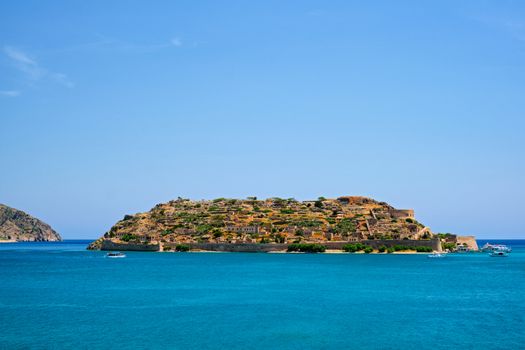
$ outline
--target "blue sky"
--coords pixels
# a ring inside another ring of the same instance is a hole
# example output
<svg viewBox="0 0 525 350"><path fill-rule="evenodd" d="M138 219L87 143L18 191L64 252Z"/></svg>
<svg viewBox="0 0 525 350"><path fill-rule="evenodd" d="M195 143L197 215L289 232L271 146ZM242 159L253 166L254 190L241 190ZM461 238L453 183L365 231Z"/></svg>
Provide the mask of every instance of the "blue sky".
<svg viewBox="0 0 525 350"><path fill-rule="evenodd" d="M505 238L525 237L521 222L524 193L525 127L525 3L520 1L178 1L152 2L112 1L20 1L0 3L0 202L26 211L49 223L66 238L96 238L125 214L148 210L156 204L181 196L200 200L218 197L275 196L308 199L320 196L367 195L401 208L415 208L417 218L435 231Z"/></svg>

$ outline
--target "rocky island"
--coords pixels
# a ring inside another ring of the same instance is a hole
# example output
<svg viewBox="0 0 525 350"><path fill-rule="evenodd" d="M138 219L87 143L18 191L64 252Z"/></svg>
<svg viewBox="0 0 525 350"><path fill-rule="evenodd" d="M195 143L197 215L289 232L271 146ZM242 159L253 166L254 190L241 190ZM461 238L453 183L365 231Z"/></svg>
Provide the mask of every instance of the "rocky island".
<svg viewBox="0 0 525 350"><path fill-rule="evenodd" d="M61 241L61 236L47 224L22 211L0 204L0 242L33 241Z"/></svg>
<svg viewBox="0 0 525 350"><path fill-rule="evenodd" d="M272 198L260 200L255 197L244 199L233 199L221 198L210 200L194 201L182 198L157 205L148 212L125 216L100 238L89 245L88 249L99 250L177 251L194 250L260 252L284 251L322 252L328 250L376 252L391 252L400 250L427 251L441 251L444 244L450 248L463 242L475 245L475 239L460 239L452 234L442 235L434 234L429 227L416 220L413 209L397 209L386 203L359 196L343 196L335 199L319 198L315 200L299 201L294 199Z"/></svg>

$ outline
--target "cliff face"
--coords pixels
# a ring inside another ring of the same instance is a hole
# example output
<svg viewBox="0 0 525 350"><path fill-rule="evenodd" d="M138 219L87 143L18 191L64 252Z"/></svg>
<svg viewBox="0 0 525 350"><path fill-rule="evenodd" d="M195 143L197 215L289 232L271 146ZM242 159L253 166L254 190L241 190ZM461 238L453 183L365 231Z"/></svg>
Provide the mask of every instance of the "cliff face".
<svg viewBox="0 0 525 350"><path fill-rule="evenodd" d="M415 220L413 211L396 209L386 203L363 197L348 196L335 199L320 198L312 201L298 201L294 199L271 198L264 200L258 200L254 197L246 199L228 199L222 198L206 201L193 201L182 198L155 206L149 212L126 216L118 222L100 239L91 244L89 249L100 249L103 239L119 243L275 243L344 241L355 241L375 239L426 239L434 237L430 229Z"/></svg>
<svg viewBox="0 0 525 350"><path fill-rule="evenodd" d="M61 239L60 235L56 232L47 224L19 210L0 204L0 240L27 241L60 241Z"/></svg>

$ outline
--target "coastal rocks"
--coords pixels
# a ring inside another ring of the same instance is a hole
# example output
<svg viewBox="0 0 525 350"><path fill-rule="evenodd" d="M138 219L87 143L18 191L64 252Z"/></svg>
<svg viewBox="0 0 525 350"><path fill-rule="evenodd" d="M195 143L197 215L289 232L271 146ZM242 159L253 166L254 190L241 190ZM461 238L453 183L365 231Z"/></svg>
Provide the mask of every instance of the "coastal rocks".
<svg viewBox="0 0 525 350"><path fill-rule="evenodd" d="M59 234L55 231L47 224L38 219L37 219L22 211L0 204L0 241L61 241L62 239Z"/></svg>
<svg viewBox="0 0 525 350"><path fill-rule="evenodd" d="M100 238L92 242L88 245L87 250L101 250L102 246L102 242L104 241L104 238Z"/></svg>

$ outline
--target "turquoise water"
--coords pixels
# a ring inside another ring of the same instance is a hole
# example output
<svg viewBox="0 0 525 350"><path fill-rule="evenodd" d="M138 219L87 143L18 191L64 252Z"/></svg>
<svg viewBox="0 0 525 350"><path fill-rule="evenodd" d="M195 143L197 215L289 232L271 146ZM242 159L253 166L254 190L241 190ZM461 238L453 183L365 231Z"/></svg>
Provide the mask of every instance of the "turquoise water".
<svg viewBox="0 0 525 350"><path fill-rule="evenodd" d="M514 250L508 258L492 258L484 254L452 254L443 259L429 259L424 255L397 255L193 253L128 253L127 259L106 259L103 252L85 252L86 242L0 244L0 349L106 349L110 347L129 349L306 349L310 348L401 349L525 349L525 241L510 241Z"/></svg>

